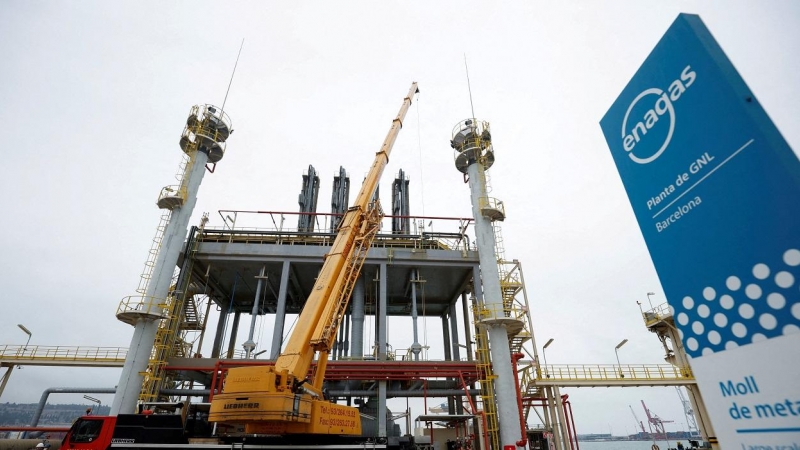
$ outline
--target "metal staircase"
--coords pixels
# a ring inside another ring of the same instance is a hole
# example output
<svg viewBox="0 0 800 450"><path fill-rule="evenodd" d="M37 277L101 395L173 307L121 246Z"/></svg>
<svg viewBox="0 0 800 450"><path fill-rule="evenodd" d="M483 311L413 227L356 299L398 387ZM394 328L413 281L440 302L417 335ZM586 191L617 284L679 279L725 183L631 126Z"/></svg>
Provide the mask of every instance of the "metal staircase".
<svg viewBox="0 0 800 450"><path fill-rule="evenodd" d="M182 358L191 357L192 343L187 341L187 335L189 331L198 331L202 329L202 317L193 298L197 293L192 287L189 281L194 259L192 256L197 250L207 217L205 215L200 226L195 234L190 235L186 245L187 253L185 259L186 263L182 269L181 273L176 275L167 300L166 317L161 321L157 333L154 347L152 351L139 400L143 402L159 401L159 394L160 390L169 386L173 381L166 373L165 369L169 358Z"/></svg>

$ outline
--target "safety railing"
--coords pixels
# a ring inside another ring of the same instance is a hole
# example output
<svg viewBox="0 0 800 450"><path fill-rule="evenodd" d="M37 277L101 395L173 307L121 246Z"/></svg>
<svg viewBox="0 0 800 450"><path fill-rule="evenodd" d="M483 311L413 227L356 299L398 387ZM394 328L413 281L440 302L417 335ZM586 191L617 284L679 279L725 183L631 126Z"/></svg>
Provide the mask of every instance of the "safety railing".
<svg viewBox="0 0 800 450"><path fill-rule="evenodd" d="M143 316L164 316L167 305L166 299L150 296L138 295L124 297L121 301L116 312L118 319L130 324L131 320L135 323L136 318Z"/></svg>
<svg viewBox="0 0 800 450"><path fill-rule="evenodd" d="M53 361L75 361L98 362L124 362L129 349L122 347L105 347L71 346L5 345L0 347L0 361L5 360Z"/></svg>
<svg viewBox="0 0 800 450"><path fill-rule="evenodd" d="M179 185L170 185L162 188L159 194L157 201L159 205L168 203L172 202L179 206L183 204L186 200L187 192L186 188ZM167 209L172 209L170 208L164 208Z"/></svg>
<svg viewBox="0 0 800 450"><path fill-rule="evenodd" d="M330 223L342 215L326 213L310 213L267 211L246 211L218 210L223 223L222 228L206 228L202 242L218 242L258 244L309 245L323 246L331 245L336 236L335 232L330 232ZM471 218L434 217L428 216L384 216L378 233L372 245L374 247L433 249L464 251L470 250L473 238L467 232ZM407 234L393 233L391 229L391 220L398 218L410 218L411 228ZM312 229L308 231L301 231L296 228L297 218L301 215L312 215Z"/></svg>
<svg viewBox="0 0 800 450"><path fill-rule="evenodd" d="M579 365L540 365L540 371L533 376L527 375L525 379L548 379L578 381L609 381L632 380L660 380L693 379L693 375L690 367L678 367L666 364L662 365L628 365L598 364L594 365L583 364ZM531 365L523 370L527 371L536 371L535 365Z"/></svg>
<svg viewBox="0 0 800 450"><path fill-rule="evenodd" d="M474 308L473 314L475 315L475 320L480 321L485 319L502 318L509 318L521 321L526 321L527 309L515 303L511 304L484 304L479 307ZM523 326L521 322L519 326Z"/></svg>
<svg viewBox="0 0 800 450"><path fill-rule="evenodd" d="M505 218L504 202L492 197L480 197L478 200L480 213L491 220L503 221Z"/></svg>
<svg viewBox="0 0 800 450"><path fill-rule="evenodd" d="M667 303L662 303L661 305L657 306L649 311L643 312L643 318L647 327L649 327L673 315L672 311Z"/></svg>

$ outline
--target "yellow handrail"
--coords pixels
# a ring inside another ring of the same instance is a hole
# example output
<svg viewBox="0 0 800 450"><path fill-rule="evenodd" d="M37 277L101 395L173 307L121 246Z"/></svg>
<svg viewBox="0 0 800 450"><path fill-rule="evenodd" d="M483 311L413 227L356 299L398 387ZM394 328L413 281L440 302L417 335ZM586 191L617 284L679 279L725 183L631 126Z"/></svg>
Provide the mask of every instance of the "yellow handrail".
<svg viewBox="0 0 800 450"><path fill-rule="evenodd" d="M74 346L6 345L0 346L0 361L13 359L18 360L43 361L43 360L60 361L124 361L128 351L126 347L108 347Z"/></svg>
<svg viewBox="0 0 800 450"><path fill-rule="evenodd" d="M669 364L637 365L587 364L561 365L552 364L546 365L540 365L541 372L534 375L526 374L525 378L529 380L534 378L540 380L599 381L618 380L641 380L645 381L687 379L694 379L693 374L690 367L677 367ZM532 364L523 371L535 372L535 366Z"/></svg>

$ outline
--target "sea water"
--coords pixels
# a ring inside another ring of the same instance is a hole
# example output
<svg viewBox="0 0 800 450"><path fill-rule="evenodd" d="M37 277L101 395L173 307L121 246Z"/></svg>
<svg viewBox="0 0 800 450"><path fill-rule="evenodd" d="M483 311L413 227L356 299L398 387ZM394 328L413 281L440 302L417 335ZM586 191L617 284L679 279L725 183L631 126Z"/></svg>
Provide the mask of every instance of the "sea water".
<svg viewBox="0 0 800 450"><path fill-rule="evenodd" d="M653 445L653 441L603 441L601 442L579 442L579 446L580 450L651 450ZM655 441L660 450L666 450L672 448L677 448L677 442L681 441L685 448L688 448L688 441L684 439L685 440Z"/></svg>

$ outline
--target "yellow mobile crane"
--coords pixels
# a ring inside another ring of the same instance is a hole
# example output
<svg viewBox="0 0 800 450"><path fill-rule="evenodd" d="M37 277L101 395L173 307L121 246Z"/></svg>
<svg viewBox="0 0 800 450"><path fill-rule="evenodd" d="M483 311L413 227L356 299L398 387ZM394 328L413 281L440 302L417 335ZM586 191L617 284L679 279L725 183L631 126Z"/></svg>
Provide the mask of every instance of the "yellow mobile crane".
<svg viewBox="0 0 800 450"><path fill-rule="evenodd" d="M323 398L322 389L329 353L366 255L380 225L382 213L373 196L414 94L418 92L417 83L413 82L402 106L378 152L353 206L345 213L330 252L325 257L324 263L285 348L272 367L258 366L229 369L222 393L214 396L210 408L209 421L243 426L246 435L284 434L361 435L361 421L357 408L333 403ZM308 374L316 355L317 368L309 380Z"/></svg>

